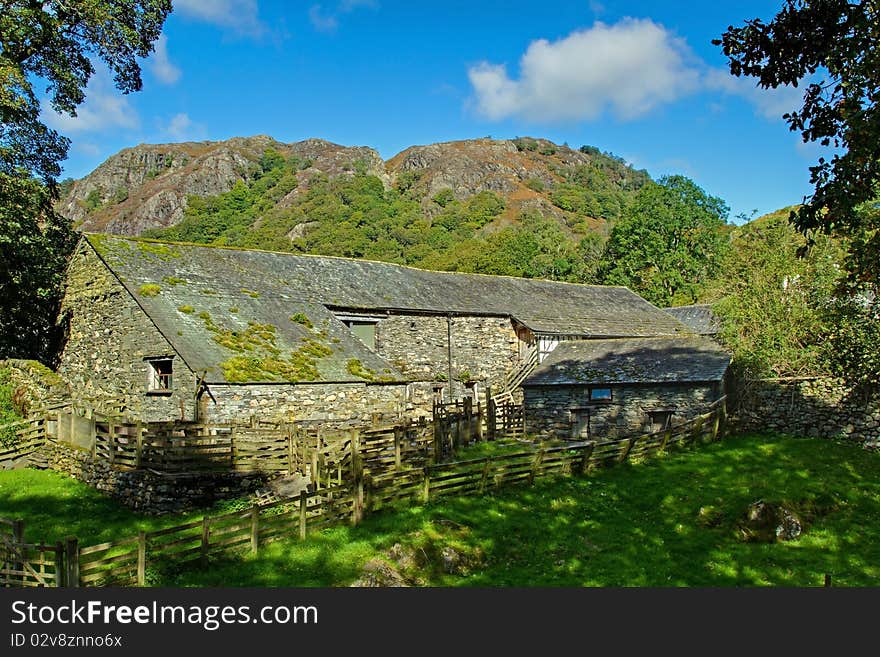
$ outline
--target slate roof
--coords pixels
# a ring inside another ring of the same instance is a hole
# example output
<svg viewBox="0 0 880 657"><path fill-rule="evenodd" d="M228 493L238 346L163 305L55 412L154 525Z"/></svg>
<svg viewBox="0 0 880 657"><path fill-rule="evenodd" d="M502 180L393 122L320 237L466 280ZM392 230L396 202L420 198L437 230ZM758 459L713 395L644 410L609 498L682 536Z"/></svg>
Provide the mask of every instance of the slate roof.
<svg viewBox="0 0 880 657"><path fill-rule="evenodd" d="M351 259L167 243L88 234L87 240L134 297L193 370L208 370L208 383L224 381L220 364L230 357L229 350L220 345L200 314L207 313L215 327L245 332L250 322L276 328L276 347L284 353L299 349L307 339L317 340L334 351L318 360L321 381L364 380L351 374L347 365L354 358L381 377L402 381L402 375L391 365L360 342L328 309L344 309L368 312L404 311L511 316L536 332L600 337L688 334L688 328L626 288L581 285L507 277L427 271L393 264ZM142 293L143 285L159 285L160 293L154 296ZM299 313L313 325L311 329L288 318ZM193 313L179 311L191 306Z"/></svg>
<svg viewBox="0 0 880 657"><path fill-rule="evenodd" d="M709 304L692 305L664 308L663 310L677 319L689 327L696 333L702 335L716 335L720 332L721 326L720 319L713 313Z"/></svg>
<svg viewBox="0 0 880 657"><path fill-rule="evenodd" d="M524 382L522 386L551 385L588 385L690 382L712 382L721 380L730 362L730 356L715 341L699 336L670 338L663 337L651 338L583 340L561 342Z"/></svg>

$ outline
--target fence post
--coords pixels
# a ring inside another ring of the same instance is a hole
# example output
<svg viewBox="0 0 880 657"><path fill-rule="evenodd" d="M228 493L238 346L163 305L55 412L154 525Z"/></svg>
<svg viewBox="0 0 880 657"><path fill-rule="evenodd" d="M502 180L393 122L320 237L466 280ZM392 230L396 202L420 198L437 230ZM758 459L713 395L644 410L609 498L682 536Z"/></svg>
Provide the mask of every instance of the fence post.
<svg viewBox="0 0 880 657"><path fill-rule="evenodd" d="M590 458L594 450L595 446L595 442L591 440L585 447L582 458L580 470L581 474L587 474L589 470L590 464Z"/></svg>
<svg viewBox="0 0 880 657"><path fill-rule="evenodd" d="M204 516L202 522L202 534L200 548L200 558L203 566L207 563L210 532L209 520L207 516Z"/></svg>
<svg viewBox="0 0 880 657"><path fill-rule="evenodd" d="M259 507L255 504L251 509L251 526L250 530L251 548L251 553L256 554L258 550L259 538Z"/></svg>
<svg viewBox="0 0 880 657"><path fill-rule="evenodd" d="M307 516L307 498L305 491L301 491L299 499L299 531L300 539L302 540L306 538L307 528L306 524Z"/></svg>
<svg viewBox="0 0 880 657"><path fill-rule="evenodd" d="M667 428L664 433L662 441L660 446L659 451L664 451L672 435L672 428Z"/></svg>
<svg viewBox="0 0 880 657"><path fill-rule="evenodd" d="M65 556L64 560L66 576L65 577L67 587L79 587L79 555L78 540L76 536L68 536L65 540L64 550Z"/></svg>
<svg viewBox="0 0 880 657"><path fill-rule="evenodd" d="M489 474L491 463L491 458L486 458L483 469L479 491L481 495L485 492Z"/></svg>
<svg viewBox="0 0 880 657"><path fill-rule="evenodd" d="M293 429L289 427L287 432L288 442L288 473L290 474L295 471L295 452L294 433Z"/></svg>
<svg viewBox="0 0 880 657"><path fill-rule="evenodd" d="M146 532L142 530L138 532L137 565L137 586L146 586Z"/></svg>
<svg viewBox="0 0 880 657"><path fill-rule="evenodd" d="M542 463L544 456L544 450L542 447L538 452L533 460L531 470L529 476L529 485L534 484L535 479L538 471Z"/></svg>
<svg viewBox="0 0 880 657"><path fill-rule="evenodd" d="M116 448L117 438L116 428L112 421L108 423L109 443L109 461L111 465L115 462L115 452ZM71 435L73 435L73 424L71 430Z"/></svg>
<svg viewBox="0 0 880 657"><path fill-rule="evenodd" d="M232 470L237 469L236 465L237 457L237 448L236 439L237 427L233 425L230 431L230 466Z"/></svg>
<svg viewBox="0 0 880 657"><path fill-rule="evenodd" d="M488 438L490 441L495 440L496 424L496 404L491 394L492 390L491 386L486 386L486 423Z"/></svg>
<svg viewBox="0 0 880 657"><path fill-rule="evenodd" d="M701 442L701 434L704 421L703 416L698 416L695 421L690 435L691 441L695 443Z"/></svg>
<svg viewBox="0 0 880 657"><path fill-rule="evenodd" d="M423 470L423 488L422 501L426 503L430 500L430 466L426 466Z"/></svg>
<svg viewBox="0 0 880 657"><path fill-rule="evenodd" d="M13 543L24 543L24 533L25 521L22 519L17 519L13 521L12 525Z"/></svg>
<svg viewBox="0 0 880 657"><path fill-rule="evenodd" d="M57 541L55 548L55 586L60 588L64 586L65 575L64 544L62 541Z"/></svg>
<svg viewBox="0 0 880 657"><path fill-rule="evenodd" d="M394 441L394 447L395 469L401 469L401 438L402 430L400 426L395 426L393 431Z"/></svg>
<svg viewBox="0 0 880 657"><path fill-rule="evenodd" d="M637 441L641 436L636 436L628 441L626 448L622 451L618 459L618 462L621 463L625 461L634 446Z"/></svg>
<svg viewBox="0 0 880 657"><path fill-rule="evenodd" d="M142 455L143 449L143 428L141 422L136 422L136 467L140 469L143 457Z"/></svg>

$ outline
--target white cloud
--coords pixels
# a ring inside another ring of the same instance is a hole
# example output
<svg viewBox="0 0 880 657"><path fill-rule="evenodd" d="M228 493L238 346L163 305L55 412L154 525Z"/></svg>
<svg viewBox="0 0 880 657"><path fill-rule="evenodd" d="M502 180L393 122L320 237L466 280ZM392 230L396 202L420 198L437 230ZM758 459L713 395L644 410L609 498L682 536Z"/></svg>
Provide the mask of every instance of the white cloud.
<svg viewBox="0 0 880 657"><path fill-rule="evenodd" d="M266 31L266 27L259 18L257 0L174 0L174 9L182 15L201 21L217 25L224 28L230 29L239 34L250 36L260 36Z"/></svg>
<svg viewBox="0 0 880 657"><path fill-rule="evenodd" d="M724 69L711 69L706 73L704 83L707 88L745 99L755 108L756 113L766 119L775 120L781 119L782 115L799 108L803 101L803 87L782 86L775 88L764 89L758 86L755 78L734 76Z"/></svg>
<svg viewBox="0 0 880 657"><path fill-rule="evenodd" d="M100 67L92 77L86 89L86 100L79 106L75 117L59 113L47 106L43 112L43 119L48 126L64 134L71 134L87 132L106 132L112 128L137 129L140 124L139 116L127 97L115 89L106 68Z"/></svg>
<svg viewBox="0 0 880 657"><path fill-rule="evenodd" d="M577 31L553 43L543 39L532 42L521 59L519 79L511 79L505 66L483 62L469 68L468 75L475 94L477 111L492 120L516 117L545 122L592 120L607 111L622 119L633 119L696 89L699 82L699 73L693 57L686 43L649 19L626 18L613 25L596 22L591 28Z"/></svg>
<svg viewBox="0 0 880 657"><path fill-rule="evenodd" d="M172 63L169 57L167 49L167 35L161 34L155 43L155 51L148 61L151 69L154 74L162 83L169 84L173 84L178 81L181 76L181 72L179 68Z"/></svg>
<svg viewBox="0 0 880 657"><path fill-rule="evenodd" d="M200 138L206 132L203 125L193 122L187 113L177 113L161 128L163 133L176 141L181 141L194 140Z"/></svg>
<svg viewBox="0 0 880 657"><path fill-rule="evenodd" d="M309 19L313 27L318 31L328 33L334 33L338 29L340 17L362 8L378 9L379 3L375 0L339 0L332 9L328 9L320 4L315 4L310 7L308 13Z"/></svg>
<svg viewBox="0 0 880 657"><path fill-rule="evenodd" d="M326 14L320 5L314 5L310 7L308 14L310 22L317 31L324 32L335 32L338 27L338 20L336 16L332 14Z"/></svg>

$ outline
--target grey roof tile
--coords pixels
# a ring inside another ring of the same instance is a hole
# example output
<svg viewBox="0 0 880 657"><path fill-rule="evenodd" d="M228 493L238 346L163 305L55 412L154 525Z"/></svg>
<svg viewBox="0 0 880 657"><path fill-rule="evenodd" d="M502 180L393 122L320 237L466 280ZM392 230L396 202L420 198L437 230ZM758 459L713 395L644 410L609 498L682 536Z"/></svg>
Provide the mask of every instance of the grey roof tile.
<svg viewBox="0 0 880 657"><path fill-rule="evenodd" d="M731 356L712 340L698 336L674 337L579 340L562 342L524 382L522 386L549 385L592 385L641 383L710 382L722 380Z"/></svg>
<svg viewBox="0 0 880 657"><path fill-rule="evenodd" d="M311 338L332 349L332 354L317 360L318 380L364 380L349 373L348 362L355 358L379 377L403 379L396 369L353 336L328 308L380 312L399 311L510 316L536 332L596 337L673 335L690 333L687 327L626 288L582 285L509 277L429 271L387 263L340 258L145 241L90 234L87 239L130 291L191 368L209 371L209 382L225 381L222 365L232 357L249 355L231 351L218 342L218 327L244 333L251 322L275 328L275 348L286 355L300 349ZM297 313L304 315L313 326L312 330L288 319ZM160 285L159 295L142 295L141 285ZM207 312L215 330L199 314ZM191 314L178 310L192 306Z"/></svg>

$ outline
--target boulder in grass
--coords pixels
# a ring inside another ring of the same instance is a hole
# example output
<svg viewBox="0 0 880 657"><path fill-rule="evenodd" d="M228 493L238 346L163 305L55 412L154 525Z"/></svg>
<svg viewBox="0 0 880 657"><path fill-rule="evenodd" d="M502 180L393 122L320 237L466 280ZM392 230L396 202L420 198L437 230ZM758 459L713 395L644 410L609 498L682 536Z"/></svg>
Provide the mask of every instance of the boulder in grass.
<svg viewBox="0 0 880 657"><path fill-rule="evenodd" d="M766 502L761 499L749 505L744 518L739 524L739 531L742 539L749 542L764 542L789 541L797 538L804 532L804 522L798 513L790 506L782 503Z"/></svg>

